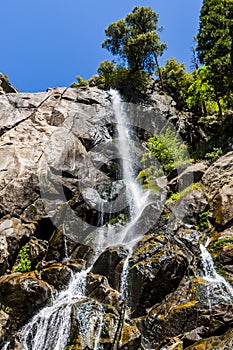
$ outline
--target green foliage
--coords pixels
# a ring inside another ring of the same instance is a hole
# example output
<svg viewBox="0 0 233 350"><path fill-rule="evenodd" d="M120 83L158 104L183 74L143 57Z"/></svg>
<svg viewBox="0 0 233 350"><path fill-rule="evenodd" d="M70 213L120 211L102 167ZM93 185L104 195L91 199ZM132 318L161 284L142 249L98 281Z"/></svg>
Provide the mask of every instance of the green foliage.
<svg viewBox="0 0 233 350"><path fill-rule="evenodd" d="M202 63L206 65L211 73L210 80L214 90L216 98L218 99L222 97L228 97L232 94L233 54L233 0L204 0L201 10L199 32L197 36L197 49L200 61Z"/></svg>
<svg viewBox="0 0 233 350"><path fill-rule="evenodd" d="M200 146L198 150L197 150L192 153L192 157L196 160L195 161L203 160L207 160L210 163L212 163L218 159L223 153L222 149L221 148L218 143L206 142Z"/></svg>
<svg viewBox="0 0 233 350"><path fill-rule="evenodd" d="M181 165L189 162L188 152L187 147L179 138L177 132L170 127L167 127L165 132L154 136L148 139L146 145L152 156L156 158L160 163L165 171L165 173ZM145 154L144 161L148 156L148 154Z"/></svg>
<svg viewBox="0 0 233 350"><path fill-rule="evenodd" d="M142 70L143 71L152 72L156 65L156 58L161 55L166 47L166 43L161 43L157 31L161 30L160 29L157 24L158 20L158 14L153 11L150 7L135 7L132 12L127 15L125 19L120 19L119 21L111 23L105 31L107 38L101 45L113 54L120 57L124 63L127 62L128 67L134 72Z"/></svg>
<svg viewBox="0 0 233 350"><path fill-rule="evenodd" d="M219 111L219 103L221 108L223 107L223 102L219 99L217 103L217 99L214 87L212 83L212 73L207 66L203 66L195 71L194 76L194 80L190 87L188 88L188 92L186 102L189 109L200 114L205 115L209 113L213 113Z"/></svg>
<svg viewBox="0 0 233 350"><path fill-rule="evenodd" d="M76 88L84 86L88 86L89 82L88 84L88 81L80 76L76 76L77 82L73 82L70 86L72 88Z"/></svg>
<svg viewBox="0 0 233 350"><path fill-rule="evenodd" d="M14 267L14 272L27 272L31 271L32 265L31 266L30 252L30 248L29 244L27 244L21 248L18 255L19 262L17 266Z"/></svg>
<svg viewBox="0 0 233 350"><path fill-rule="evenodd" d="M201 186L200 183L192 183L190 186L186 187L183 191L179 192L172 193L170 197L167 199L166 203L174 202L175 201L179 200L184 197L190 192L194 190L201 190Z"/></svg>
<svg viewBox="0 0 233 350"><path fill-rule="evenodd" d="M216 248L220 246L229 246L233 245L233 238L231 237L225 237L227 238L222 238L214 242L212 245L213 248Z"/></svg>
<svg viewBox="0 0 233 350"><path fill-rule="evenodd" d="M138 71L134 74L129 68L123 67L117 67L115 63L109 61L101 62L99 68L98 67L99 79L96 84L99 88L108 89L113 88L118 90L122 92L125 97L130 97L135 90L142 93L145 93L151 81L151 77L150 74L144 71Z"/></svg>
<svg viewBox="0 0 233 350"><path fill-rule="evenodd" d="M162 77L163 87L161 86L168 94L172 96L177 103L177 108L183 108L186 104L187 93L188 89L193 82L193 73L185 72L185 64L177 62L175 58L171 58L166 61L165 67L160 67L160 71L156 70L155 74ZM161 84L161 78L160 81Z"/></svg>
<svg viewBox="0 0 233 350"><path fill-rule="evenodd" d="M203 231L209 228L209 224L208 220L209 216L209 212L208 211L204 211L204 212L198 214L197 221L197 225L195 226L196 230Z"/></svg>
<svg viewBox="0 0 233 350"><path fill-rule="evenodd" d="M5 306L5 305L0 303L0 310L1 310L8 314L12 311L12 308L11 308L7 306Z"/></svg>

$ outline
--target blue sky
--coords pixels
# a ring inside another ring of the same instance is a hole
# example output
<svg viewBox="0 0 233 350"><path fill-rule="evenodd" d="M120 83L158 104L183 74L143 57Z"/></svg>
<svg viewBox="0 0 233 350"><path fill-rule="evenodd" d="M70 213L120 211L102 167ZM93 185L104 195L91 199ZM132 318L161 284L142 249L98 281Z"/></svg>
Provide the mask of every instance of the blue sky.
<svg viewBox="0 0 233 350"><path fill-rule="evenodd" d="M164 64L167 58L174 57L180 62L184 62L189 70L191 63L191 57L192 37L197 34L199 19L199 14L202 2L201 0L156 0L152 1L116 0L33 0L8 0L1 3L1 15L0 24L1 42L0 71L8 75L12 83L21 91L45 91L48 87L67 86L74 81L76 74L88 79L95 74L100 62L106 59L111 59L110 55L106 50L101 48L101 43L105 38L104 30L112 22L124 17L136 6L151 6L159 15L159 24L165 28L160 35L162 41L167 42L168 48L160 60L160 64Z"/></svg>

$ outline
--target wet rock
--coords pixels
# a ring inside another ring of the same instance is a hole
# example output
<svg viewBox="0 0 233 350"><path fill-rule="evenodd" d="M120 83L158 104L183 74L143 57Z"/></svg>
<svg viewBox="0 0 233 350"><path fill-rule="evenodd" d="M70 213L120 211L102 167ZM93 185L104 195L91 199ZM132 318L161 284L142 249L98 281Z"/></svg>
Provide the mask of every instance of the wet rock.
<svg viewBox="0 0 233 350"><path fill-rule="evenodd" d="M219 336L208 337L210 338L200 340L191 345L184 349L191 350L201 350L205 349L222 350L231 350L233 347L233 330L231 329Z"/></svg>
<svg viewBox="0 0 233 350"><path fill-rule="evenodd" d="M106 277L99 275L91 273L89 273L87 277L87 290L86 292L88 296L97 300L100 302L105 303L111 305L115 307L119 310L122 308L122 301L119 292L110 287Z"/></svg>
<svg viewBox="0 0 233 350"><path fill-rule="evenodd" d="M128 253L128 251L122 246L113 246L115 247L110 247L105 250L99 257L94 264L92 269L91 271L95 274L100 274L107 277L108 280L111 286L115 287L115 286L119 285L119 273L117 276L116 271L117 267L119 263L127 257Z"/></svg>
<svg viewBox="0 0 233 350"><path fill-rule="evenodd" d="M126 319L123 324L122 330L121 331L121 335L118 348L120 349L118 350L135 350L140 349L141 339L141 334L140 332L133 321L129 320Z"/></svg>
<svg viewBox="0 0 233 350"><path fill-rule="evenodd" d="M129 260L128 281L129 287L129 305L131 308L134 316L145 314L147 309L152 307L156 303L160 302L170 293L175 290L182 279L186 271L188 265L188 261L184 253L176 243L167 241L167 239L163 235L159 236L148 235L140 242L135 252Z"/></svg>
<svg viewBox="0 0 233 350"><path fill-rule="evenodd" d="M43 306L48 302L52 291L50 286L45 282L40 280L36 277L35 273L12 273L14 274L4 276L0 278L0 303L11 309L10 313L11 317L10 324L10 328L13 330L22 325L35 313Z"/></svg>
<svg viewBox="0 0 233 350"><path fill-rule="evenodd" d="M176 337L181 335L185 335L186 341L191 341L190 336L192 331L200 332L203 337L216 333L225 327L229 327L232 321L232 306L229 299L224 301L224 298L219 305L221 294L221 286L217 287L210 292L208 288L209 283L205 280L201 278L189 278L185 277L179 286L176 291L172 293L158 306L156 306L149 311L148 315L137 319L137 325L143 336L148 341L147 346L152 348L161 345L167 337ZM192 336L195 337L193 332Z"/></svg>
<svg viewBox="0 0 233 350"><path fill-rule="evenodd" d="M64 265L60 263L61 264L54 264L42 270L41 274L40 275L42 279L55 288L59 290L65 287L68 283L72 275L72 271L68 266L64 266Z"/></svg>
<svg viewBox="0 0 233 350"><path fill-rule="evenodd" d="M116 309L109 305L105 305L93 300L88 299L84 299L76 304L73 309L73 318L72 323L73 325L69 344L66 348L66 350L81 349L79 350L94 349L97 345L105 350L109 350L113 346L114 346L116 334L119 326L120 318L119 314Z"/></svg>
<svg viewBox="0 0 233 350"><path fill-rule="evenodd" d="M11 269L15 262L15 260L21 247L29 238L35 228L33 225L27 225L22 224L20 220L15 218L9 219L3 219L0 223L0 275L4 274L7 269Z"/></svg>

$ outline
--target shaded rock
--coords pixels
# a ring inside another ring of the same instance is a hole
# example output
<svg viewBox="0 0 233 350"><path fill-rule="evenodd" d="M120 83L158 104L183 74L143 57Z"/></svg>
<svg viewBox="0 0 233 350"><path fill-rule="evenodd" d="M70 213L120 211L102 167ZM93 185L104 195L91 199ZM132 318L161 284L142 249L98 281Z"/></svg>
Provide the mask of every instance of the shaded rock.
<svg viewBox="0 0 233 350"><path fill-rule="evenodd" d="M92 270L90 271L96 274L100 274L107 277L109 284L114 287L118 285L119 285L119 273L117 277L116 272L116 270L118 265L121 261L127 257L128 253L128 251L122 246L113 246L115 247L110 247L105 250L99 257L94 264Z"/></svg>
<svg viewBox="0 0 233 350"><path fill-rule="evenodd" d="M132 320L128 320L126 319L123 324L122 330L121 331L121 335L118 347L121 350L135 350L140 349L141 339L141 334L140 332L133 321Z"/></svg>
<svg viewBox="0 0 233 350"><path fill-rule="evenodd" d="M13 330L22 325L47 302L51 295L51 287L47 283L40 280L36 277L35 273L12 273L14 274L4 276L0 278L0 302L11 309L10 315L12 316L10 322L10 328Z"/></svg>
<svg viewBox="0 0 233 350"><path fill-rule="evenodd" d="M144 237L129 260L128 280L129 296L129 305L131 308L134 316L145 314L147 309L151 307L156 303L160 302L170 293L175 290L182 279L186 271L188 265L188 261L186 255L176 243L167 241L164 236L158 236L149 235Z"/></svg>
<svg viewBox="0 0 233 350"><path fill-rule="evenodd" d="M176 291L170 294L159 306L155 306L147 315L136 320L143 337L148 341L145 346L160 348L158 344L162 344L167 337L175 337L186 334L187 338L187 333L196 330L201 326L201 336L206 337L209 335L216 333L229 326L232 321L232 307L231 302L221 299L221 303L219 303L221 292L221 288L217 291L216 289L210 293L208 287L208 282L201 278L184 278Z"/></svg>
<svg viewBox="0 0 233 350"><path fill-rule="evenodd" d="M91 273L90 272L87 276L87 287L86 292L88 296L97 300L97 301L111 305L115 307L119 310L122 308L122 304L121 297L118 291L117 291L110 287L107 279L103 276Z"/></svg>
<svg viewBox="0 0 233 350"><path fill-rule="evenodd" d="M0 73L0 96L1 94L10 93L17 93L17 89L12 86L9 81L7 77L8 76L6 76L2 73Z"/></svg>
<svg viewBox="0 0 233 350"><path fill-rule="evenodd" d="M175 216L177 218L183 221L184 223L193 225L197 223L198 214L206 210L208 202L206 197L202 191L200 190L190 190L187 194L175 203L174 207L171 206L172 210L172 212Z"/></svg>
<svg viewBox="0 0 233 350"><path fill-rule="evenodd" d="M57 289L61 289L65 287L68 283L72 275L72 271L68 266L64 266L64 265L60 263L61 264L54 264L48 267L43 269L41 273L41 278L49 284L53 286Z"/></svg>
<svg viewBox="0 0 233 350"><path fill-rule="evenodd" d="M35 268L38 262L42 260L46 254L48 249L48 245L47 241L36 239L38 238L31 238L28 244L30 248L30 259L32 263L32 268Z"/></svg>
<svg viewBox="0 0 233 350"><path fill-rule="evenodd" d="M183 171L179 171L179 174L173 179L168 183L168 185L173 193L179 191L179 187L183 189L189 186L190 186L191 183L200 181L204 174L207 169L207 164L203 163L197 163L187 166Z"/></svg>
<svg viewBox="0 0 233 350"><path fill-rule="evenodd" d="M34 225L26 225L22 224L20 220L15 218L10 219L3 219L0 223L0 275L4 274L7 269L11 269L15 262L15 260L21 247L29 238L35 228Z"/></svg>

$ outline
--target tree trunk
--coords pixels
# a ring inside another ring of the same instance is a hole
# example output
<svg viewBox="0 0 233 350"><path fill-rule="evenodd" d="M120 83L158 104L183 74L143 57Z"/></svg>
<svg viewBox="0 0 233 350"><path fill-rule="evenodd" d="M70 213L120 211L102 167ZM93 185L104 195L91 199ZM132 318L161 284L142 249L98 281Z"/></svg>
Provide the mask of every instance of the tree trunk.
<svg viewBox="0 0 233 350"><path fill-rule="evenodd" d="M165 91L164 86L163 78L162 75L158 61L156 54L154 54L155 61L158 72L161 85L162 91Z"/></svg>

